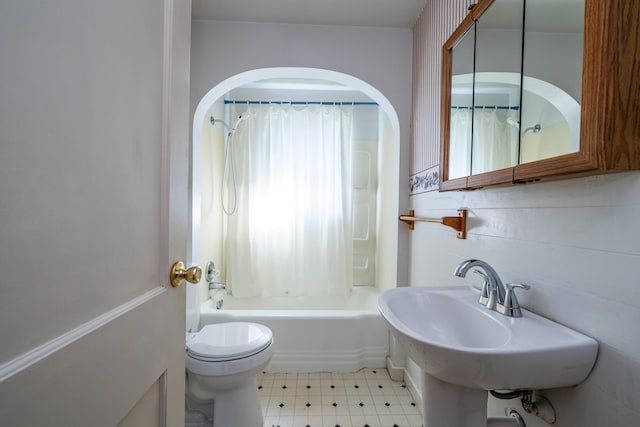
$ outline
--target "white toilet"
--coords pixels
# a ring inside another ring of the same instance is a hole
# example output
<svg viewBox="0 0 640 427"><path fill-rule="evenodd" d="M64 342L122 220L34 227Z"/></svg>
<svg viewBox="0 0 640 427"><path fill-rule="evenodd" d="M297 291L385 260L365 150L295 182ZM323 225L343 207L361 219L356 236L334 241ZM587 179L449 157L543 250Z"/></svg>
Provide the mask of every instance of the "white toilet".
<svg viewBox="0 0 640 427"><path fill-rule="evenodd" d="M264 424L257 386L256 375L264 369L270 360L273 352L273 342L272 331L264 325L244 322L205 325L199 332L187 334L186 343L186 417L185 426L190 427L230 427L234 426L251 427L259 427Z"/></svg>

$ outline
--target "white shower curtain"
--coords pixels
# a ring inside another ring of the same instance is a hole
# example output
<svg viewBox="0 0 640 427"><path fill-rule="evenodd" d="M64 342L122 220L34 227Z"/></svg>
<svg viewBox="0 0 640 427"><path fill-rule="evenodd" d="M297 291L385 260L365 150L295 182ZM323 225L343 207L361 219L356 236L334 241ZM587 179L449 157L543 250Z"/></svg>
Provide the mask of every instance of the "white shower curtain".
<svg viewBox="0 0 640 427"><path fill-rule="evenodd" d="M452 179L470 175L471 173L471 154L472 110L468 109L452 109L451 112L449 160L449 173L448 178Z"/></svg>
<svg viewBox="0 0 640 427"><path fill-rule="evenodd" d="M238 127L233 137L232 147L235 156L237 179L237 212L228 219L227 247L228 267L227 281L235 296L259 296L345 295L349 293L352 280L351 180L352 127L353 107L321 105L298 106L286 105L251 105L244 114L247 118Z"/></svg>
<svg viewBox="0 0 640 427"><path fill-rule="evenodd" d="M507 117L505 112L493 109L488 110L480 109L475 109L473 117L472 166L472 174L476 174L506 168L514 165L513 158L513 147L515 147L511 139L511 127L507 122Z"/></svg>

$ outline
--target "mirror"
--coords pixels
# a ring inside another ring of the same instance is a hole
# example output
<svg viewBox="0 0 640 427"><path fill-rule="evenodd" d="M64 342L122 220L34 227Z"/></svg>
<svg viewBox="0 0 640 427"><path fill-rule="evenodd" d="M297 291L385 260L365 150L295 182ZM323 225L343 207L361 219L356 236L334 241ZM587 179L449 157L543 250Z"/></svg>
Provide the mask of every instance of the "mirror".
<svg viewBox="0 0 640 427"><path fill-rule="evenodd" d="M562 155L579 151L580 119L580 109L582 85L582 70L585 8L584 0L565 0L561 2L546 0L527 0L525 14L523 68L522 116L520 130L521 145L520 163L526 163Z"/></svg>
<svg viewBox="0 0 640 427"><path fill-rule="evenodd" d="M453 82L451 92L450 123L449 178L460 178L471 174L472 125L473 109L473 87L475 32L475 23L471 28L467 30L459 42L452 49L452 68Z"/></svg>
<svg viewBox="0 0 640 427"><path fill-rule="evenodd" d="M478 18L476 25L473 103L473 129L471 163L471 175L512 167L517 164L518 156L520 91L520 75L522 60L522 32L523 0L495 0L489 8ZM507 73L513 77L508 79L499 78Z"/></svg>
<svg viewBox="0 0 640 427"><path fill-rule="evenodd" d="M468 188L521 181L520 176L531 177L540 161L581 152L580 135L585 0L480 0L443 48L443 128L441 190Z"/></svg>

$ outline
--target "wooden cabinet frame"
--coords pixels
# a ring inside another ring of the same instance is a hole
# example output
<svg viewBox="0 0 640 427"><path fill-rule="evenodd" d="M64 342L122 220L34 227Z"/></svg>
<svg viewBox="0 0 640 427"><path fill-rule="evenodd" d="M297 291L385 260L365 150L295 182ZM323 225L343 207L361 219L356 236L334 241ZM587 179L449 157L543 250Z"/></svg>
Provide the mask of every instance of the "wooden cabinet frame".
<svg viewBox="0 0 640 427"><path fill-rule="evenodd" d="M640 169L640 2L625 0L585 0L585 19L580 140L580 148L578 152L518 165L513 167L455 179L448 179L451 90L452 48L495 0L480 0L443 46L441 97L441 176L440 191L474 189L491 186L584 176Z"/></svg>

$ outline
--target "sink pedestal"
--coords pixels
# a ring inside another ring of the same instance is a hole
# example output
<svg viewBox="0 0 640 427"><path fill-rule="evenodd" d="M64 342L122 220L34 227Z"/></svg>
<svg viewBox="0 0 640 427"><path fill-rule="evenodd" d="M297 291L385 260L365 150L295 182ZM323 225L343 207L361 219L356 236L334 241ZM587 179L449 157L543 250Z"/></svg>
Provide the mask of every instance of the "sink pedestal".
<svg viewBox="0 0 640 427"><path fill-rule="evenodd" d="M488 394L486 390L468 388L444 382L428 374L422 372L422 396L424 412L423 419L424 427L487 427L487 408Z"/></svg>

